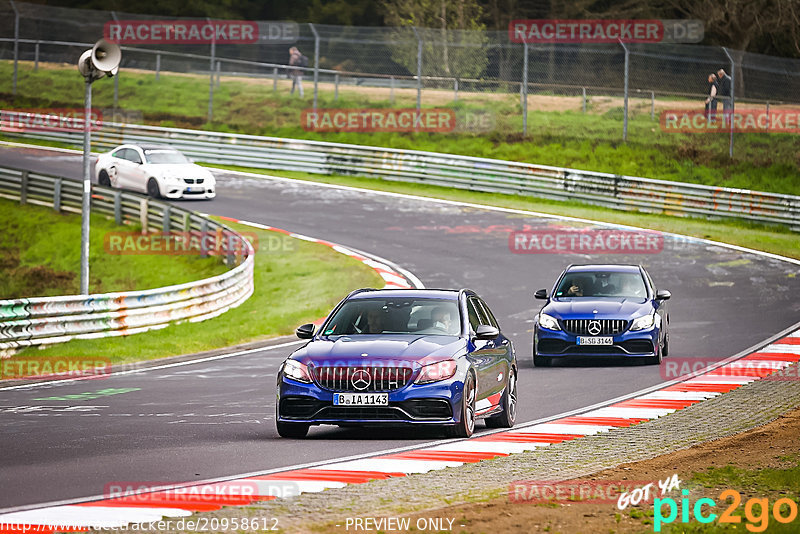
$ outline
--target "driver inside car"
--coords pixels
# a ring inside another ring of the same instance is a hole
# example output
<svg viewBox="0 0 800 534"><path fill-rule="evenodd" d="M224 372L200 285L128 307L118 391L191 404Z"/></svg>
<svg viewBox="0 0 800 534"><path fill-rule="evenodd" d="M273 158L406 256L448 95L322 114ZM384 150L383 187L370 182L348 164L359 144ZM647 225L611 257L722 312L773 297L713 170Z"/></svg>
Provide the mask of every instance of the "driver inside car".
<svg viewBox="0 0 800 534"><path fill-rule="evenodd" d="M432 327L449 333L451 323L450 314L447 310L441 307L438 307L433 310L431 314L431 318L433 323Z"/></svg>

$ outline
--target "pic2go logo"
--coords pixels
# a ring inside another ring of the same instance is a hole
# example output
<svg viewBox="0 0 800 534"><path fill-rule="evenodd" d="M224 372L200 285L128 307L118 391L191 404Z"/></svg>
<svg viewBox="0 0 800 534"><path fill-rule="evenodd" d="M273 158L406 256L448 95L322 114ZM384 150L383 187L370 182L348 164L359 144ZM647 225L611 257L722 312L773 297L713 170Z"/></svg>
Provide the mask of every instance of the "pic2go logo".
<svg viewBox="0 0 800 534"><path fill-rule="evenodd" d="M742 502L741 494L737 491L729 489L721 492L718 498L722 501L732 500L722 514L718 515L710 510L718 505L712 498L699 498L692 506L688 497L689 491L684 488L680 506L673 498L654 498L654 532L661 532L662 525L673 523L680 513L682 523L688 523L690 519L690 511L696 521L705 524L710 523L718 519L719 523L729 523L738 524L743 522L743 517L733 514ZM769 500L765 498L750 498L744 505L745 528L751 532L763 532L768 528L770 512ZM786 497L776 500L771 509L771 516L778 522L784 524L792 523L798 516L798 504ZM665 516L665 506L669 510Z"/></svg>

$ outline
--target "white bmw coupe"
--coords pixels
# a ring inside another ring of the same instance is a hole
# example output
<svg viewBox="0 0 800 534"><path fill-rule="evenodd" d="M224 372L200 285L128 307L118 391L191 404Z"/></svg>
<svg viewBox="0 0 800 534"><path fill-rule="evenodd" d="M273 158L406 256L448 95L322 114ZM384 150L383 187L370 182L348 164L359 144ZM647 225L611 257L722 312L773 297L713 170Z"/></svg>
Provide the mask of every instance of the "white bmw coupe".
<svg viewBox="0 0 800 534"><path fill-rule="evenodd" d="M141 145L125 144L98 156L95 169L97 181L100 185L113 187L146 193L155 198L162 197L172 199L184 198L211 199L216 196L215 188L216 184L214 176L210 171L191 162L180 152L172 147L160 145Z"/></svg>

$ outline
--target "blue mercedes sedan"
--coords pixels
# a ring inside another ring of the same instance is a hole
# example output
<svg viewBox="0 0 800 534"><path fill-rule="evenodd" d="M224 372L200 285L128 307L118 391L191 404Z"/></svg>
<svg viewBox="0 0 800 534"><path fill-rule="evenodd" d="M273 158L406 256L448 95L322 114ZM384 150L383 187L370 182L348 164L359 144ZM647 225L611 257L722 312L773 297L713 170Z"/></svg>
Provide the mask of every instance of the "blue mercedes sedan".
<svg viewBox="0 0 800 534"><path fill-rule="evenodd" d="M304 438L311 425L332 424L342 426L395 425L442 426L454 437L469 437L473 433L476 420L483 419L488 427L512 427L515 423L517 396L517 362L511 341L502 334L494 316L484 301L471 290L361 289L351 293L336 306L318 330L310 323L296 329L297 337L310 340L282 363L278 374L276 418L277 430L282 437Z"/></svg>
<svg viewBox="0 0 800 534"><path fill-rule="evenodd" d="M668 290L658 290L647 271L640 265L612 265L571 265L564 270L556 282L550 294L544 288L535 292L535 298L547 301L534 319L533 362L535 366L549 366L553 361L571 358L598 358L619 357L640 359L648 363L659 364L669 351L669 314L666 302L672 296Z"/></svg>

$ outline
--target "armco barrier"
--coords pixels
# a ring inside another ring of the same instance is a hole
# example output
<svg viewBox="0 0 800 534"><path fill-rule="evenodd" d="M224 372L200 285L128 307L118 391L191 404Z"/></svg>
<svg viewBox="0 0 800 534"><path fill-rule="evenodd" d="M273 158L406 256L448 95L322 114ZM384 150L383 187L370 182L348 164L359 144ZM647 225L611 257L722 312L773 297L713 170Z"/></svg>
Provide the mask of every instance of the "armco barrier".
<svg viewBox="0 0 800 534"><path fill-rule="evenodd" d="M172 145L193 158L204 162L267 169L299 171L322 174L346 174L378 177L389 180L424 183L469 190L524 195L560 200L574 200L617 209L684 216L745 219L760 222L787 225L800 232L800 197L796 196L659 180L466 156L346 144L113 123L105 123L94 135L96 147L110 148L123 143L160 143ZM15 134L24 137L80 144L82 133L27 130ZM14 114L10 110L1 114Z"/></svg>
<svg viewBox="0 0 800 534"><path fill-rule="evenodd" d="M191 211L139 195L93 185L91 202L93 212L113 217L118 224L135 223L151 231L168 232L177 230L201 237L214 234L221 239L232 240L225 246L225 255L220 257L232 268L221 275L189 283L147 290L100 294L0 300L0 351L33 345L59 343L76 338L91 338L124 335L165 327L172 323L186 321L197 322L214 317L243 303L253 292L254 249L246 239L225 226ZM0 166L0 196L26 203L52 207L57 210L80 212L82 183L53 176ZM211 247L198 253L213 256L216 252L207 239L197 239L201 247Z"/></svg>

